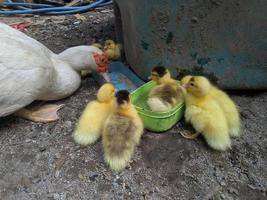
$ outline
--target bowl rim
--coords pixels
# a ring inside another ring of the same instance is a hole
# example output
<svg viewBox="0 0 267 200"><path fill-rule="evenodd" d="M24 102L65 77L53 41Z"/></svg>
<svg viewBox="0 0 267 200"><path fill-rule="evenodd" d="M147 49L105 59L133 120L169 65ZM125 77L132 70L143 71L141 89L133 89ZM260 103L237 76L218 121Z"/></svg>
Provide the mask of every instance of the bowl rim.
<svg viewBox="0 0 267 200"><path fill-rule="evenodd" d="M159 119L166 118L170 117L174 115L178 112L183 108L184 108L185 104L183 103L179 103L169 111L163 112L154 112L141 107L134 104L133 104L140 114L142 114L148 117L156 118ZM134 95L139 90L143 88L148 86L149 85L154 84L154 81L152 80L148 82L139 87L135 90L133 92L132 91L130 96ZM177 83L181 82L177 80Z"/></svg>

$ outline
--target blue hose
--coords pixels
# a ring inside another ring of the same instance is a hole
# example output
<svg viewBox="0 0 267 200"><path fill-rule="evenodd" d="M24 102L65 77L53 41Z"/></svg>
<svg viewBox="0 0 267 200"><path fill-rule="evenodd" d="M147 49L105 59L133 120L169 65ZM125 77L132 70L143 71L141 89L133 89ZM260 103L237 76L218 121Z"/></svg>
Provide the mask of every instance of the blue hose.
<svg viewBox="0 0 267 200"><path fill-rule="evenodd" d="M29 14L47 14L56 15L69 14L73 14L87 11L93 8L98 7L104 6L112 4L112 0L98 0L94 2L87 5L81 6L57 6L46 4L42 4L22 3L15 3L11 1L13 0L7 0L7 2L1 3L0 6L5 6L14 8L16 10L8 11L0 10L0 15L8 15Z"/></svg>

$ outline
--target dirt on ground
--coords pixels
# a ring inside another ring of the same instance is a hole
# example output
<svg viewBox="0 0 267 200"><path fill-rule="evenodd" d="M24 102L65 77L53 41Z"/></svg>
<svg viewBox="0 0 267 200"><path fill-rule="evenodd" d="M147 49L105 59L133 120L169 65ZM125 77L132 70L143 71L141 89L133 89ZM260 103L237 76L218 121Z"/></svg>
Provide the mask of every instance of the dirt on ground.
<svg viewBox="0 0 267 200"><path fill-rule="evenodd" d="M101 142L85 147L81 147L75 144L72 137L76 122L87 102L94 99L98 86L93 77L83 78L81 86L77 92L69 98L55 102L59 104L64 103L65 107L59 111L60 119L56 122L46 124L30 122L13 116L0 118L0 200L10 200L53 199L57 200L74 199L195 199L241 199L239 200L267 199L267 92L251 92L245 91L231 94L231 96L239 106L242 120L242 137L233 140L231 149L223 153L213 151L206 145L204 140L200 137L195 140L186 140L178 133L185 128L183 120L170 130L164 133L157 134L146 131L129 166L123 171L119 173L112 172L104 162ZM106 39L115 39L114 20L112 7L107 7L76 16L72 15L65 16L43 17L38 16L21 18L0 18L1 22L11 23L27 19L33 22L25 33L41 42L57 53L69 47L100 42Z"/></svg>

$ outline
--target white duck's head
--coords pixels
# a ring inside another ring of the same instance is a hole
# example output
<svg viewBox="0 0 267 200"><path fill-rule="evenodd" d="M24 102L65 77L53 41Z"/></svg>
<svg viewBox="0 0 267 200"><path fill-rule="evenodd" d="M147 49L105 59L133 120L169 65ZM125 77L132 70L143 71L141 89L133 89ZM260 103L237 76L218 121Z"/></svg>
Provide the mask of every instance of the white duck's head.
<svg viewBox="0 0 267 200"><path fill-rule="evenodd" d="M98 72L102 75L105 80L109 82L109 79L107 74L108 70L108 66L109 62L108 58L104 52L98 48L94 46L75 46L77 47L73 47L69 48L58 55L58 58L63 61L68 63L74 70L78 71L85 70L89 70Z"/></svg>

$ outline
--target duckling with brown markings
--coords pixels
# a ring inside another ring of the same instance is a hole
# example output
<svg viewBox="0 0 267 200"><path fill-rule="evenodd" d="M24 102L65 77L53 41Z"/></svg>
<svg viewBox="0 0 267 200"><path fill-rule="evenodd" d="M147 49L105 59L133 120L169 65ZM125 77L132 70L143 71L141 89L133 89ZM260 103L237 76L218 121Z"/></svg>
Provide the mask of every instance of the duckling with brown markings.
<svg viewBox="0 0 267 200"><path fill-rule="evenodd" d="M152 69L151 75L149 78L156 82L157 86L156 86L150 91L147 102L151 110L157 112L165 112L170 110L176 105L179 103L183 102L183 98L181 90L180 85L175 79L172 79L169 70L164 67L160 66L157 66Z"/></svg>
<svg viewBox="0 0 267 200"><path fill-rule="evenodd" d="M116 93L115 102L115 111L109 117L106 122L104 127L103 134L102 142L104 150L104 158L106 162L112 170L119 171L125 168L130 160L134 152L135 147L139 144L141 137L143 133L143 124L134 107L131 103L129 96L129 92L125 90L121 90Z"/></svg>

